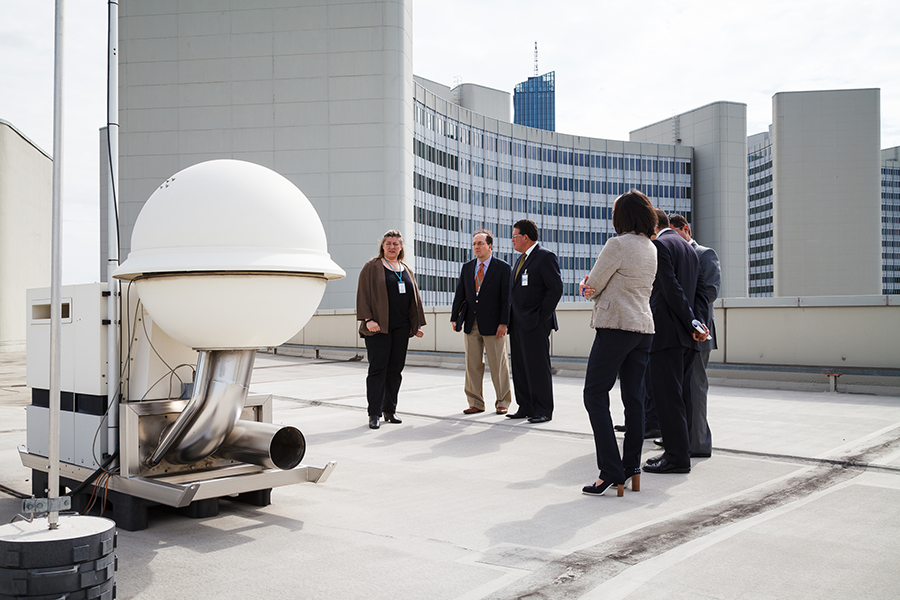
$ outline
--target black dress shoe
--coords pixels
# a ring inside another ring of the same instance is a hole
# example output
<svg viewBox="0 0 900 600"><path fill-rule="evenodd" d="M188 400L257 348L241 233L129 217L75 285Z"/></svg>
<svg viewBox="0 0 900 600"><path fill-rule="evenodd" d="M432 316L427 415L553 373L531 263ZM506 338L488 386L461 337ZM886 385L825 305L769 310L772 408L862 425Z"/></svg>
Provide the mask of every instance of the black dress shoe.
<svg viewBox="0 0 900 600"><path fill-rule="evenodd" d="M582 492L587 495L593 495L597 496L602 495L609 489L614 486L616 487L618 497L624 496L624 484L614 484L610 482L603 481L600 485L592 484L583 487Z"/></svg>
<svg viewBox="0 0 900 600"><path fill-rule="evenodd" d="M646 465L656 464L657 463L661 461L664 455L660 453L660 455L646 459Z"/></svg>
<svg viewBox="0 0 900 600"><path fill-rule="evenodd" d="M653 440L653 443L657 446L661 448L664 448L664 441L662 438L658 438Z"/></svg>
<svg viewBox="0 0 900 600"><path fill-rule="evenodd" d="M515 413L508 413L506 414L506 418L514 419L531 418L526 414L520 411L519 411Z"/></svg>
<svg viewBox="0 0 900 600"><path fill-rule="evenodd" d="M679 473L690 473L692 467L679 467L671 463L664 457L657 462L651 464L649 460L644 467L644 471L658 474Z"/></svg>
<svg viewBox="0 0 900 600"><path fill-rule="evenodd" d="M379 420L377 416L374 416L369 418L369 428L372 429L379 429L380 425L379 424Z"/></svg>
<svg viewBox="0 0 900 600"><path fill-rule="evenodd" d="M402 423L401 419L397 418L395 414L388 413L384 413L384 418L385 422L389 423L398 424Z"/></svg>
<svg viewBox="0 0 900 600"><path fill-rule="evenodd" d="M644 435L644 439L651 439L661 437L661 431L657 428L652 429L647 429Z"/></svg>
<svg viewBox="0 0 900 600"><path fill-rule="evenodd" d="M623 433L627 430L626 429L625 425L614 425L614 431Z"/></svg>
<svg viewBox="0 0 900 600"><path fill-rule="evenodd" d="M543 416L537 416L528 418L529 422L534 424L543 423L551 421L551 417L541 415Z"/></svg>

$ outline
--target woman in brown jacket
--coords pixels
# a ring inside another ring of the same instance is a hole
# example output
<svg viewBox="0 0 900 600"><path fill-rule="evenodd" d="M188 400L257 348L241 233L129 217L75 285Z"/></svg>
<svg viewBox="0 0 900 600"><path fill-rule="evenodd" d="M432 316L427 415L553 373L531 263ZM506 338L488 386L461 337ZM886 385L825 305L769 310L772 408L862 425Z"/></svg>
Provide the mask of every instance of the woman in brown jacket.
<svg viewBox="0 0 900 600"><path fill-rule="evenodd" d="M409 267L402 262L404 255L403 238L398 230L390 230L383 235L378 255L364 265L359 275L357 295L357 317L360 322L359 335L365 339L369 367L366 381L369 423L371 429L379 429L379 418L382 414L387 423L402 423L396 416L397 398L402 379L401 373L405 363L409 339L414 336L423 337L421 327L425 325L424 309L414 275Z"/></svg>

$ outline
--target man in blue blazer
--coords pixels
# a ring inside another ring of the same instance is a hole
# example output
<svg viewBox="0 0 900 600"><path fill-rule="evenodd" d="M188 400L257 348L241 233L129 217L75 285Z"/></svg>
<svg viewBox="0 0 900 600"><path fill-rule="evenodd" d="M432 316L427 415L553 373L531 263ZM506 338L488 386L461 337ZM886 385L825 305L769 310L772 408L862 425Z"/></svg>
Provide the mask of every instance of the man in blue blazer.
<svg viewBox="0 0 900 600"><path fill-rule="evenodd" d="M521 254L513 270L511 290L510 333L513 381L518 409L515 414L507 414L508 419L527 418L532 423L542 423L552 420L553 398L549 337L552 330L558 330L555 309L562 295L563 287L557 255L538 244L539 233L535 223L529 220L520 220L513 227L513 248Z"/></svg>
<svg viewBox="0 0 900 600"><path fill-rule="evenodd" d="M464 331L466 362L465 392L469 406L463 411L464 415L484 412L485 404L483 395L484 357L486 353L496 397L495 410L497 414L507 414L512 398L506 343L506 336L510 313L509 294L511 279L511 265L500 259L492 256L493 237L489 231L480 228L473 236L473 251L476 258L463 265L452 306L451 325L455 331Z"/></svg>
<svg viewBox="0 0 900 600"><path fill-rule="evenodd" d="M692 324L695 319L702 324L707 322L709 304L701 274L697 254L690 245L669 227L668 219L664 213L658 216L660 230L654 242L657 249L657 272L650 299L655 331L650 353L648 372L665 448L664 454L647 460L644 470L656 473L689 473L691 468L690 455L689 424L692 418L691 391L692 366L701 341L706 339L709 330L702 326L706 333L698 333Z"/></svg>

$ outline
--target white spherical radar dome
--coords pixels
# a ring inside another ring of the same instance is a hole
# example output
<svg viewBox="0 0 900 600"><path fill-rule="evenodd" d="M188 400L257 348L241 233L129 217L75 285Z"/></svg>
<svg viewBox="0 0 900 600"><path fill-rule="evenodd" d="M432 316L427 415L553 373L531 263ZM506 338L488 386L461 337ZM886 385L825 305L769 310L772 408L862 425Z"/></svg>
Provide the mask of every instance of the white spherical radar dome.
<svg viewBox="0 0 900 600"><path fill-rule="evenodd" d="M342 278L346 274L328 255L325 232L317 213L305 195L285 177L265 167L239 160L214 160L188 167L169 178L151 195L140 212L132 233L132 249L127 259L113 274L117 279L132 280L149 315L170 337L192 348L209 350L277 346L288 340L306 324L321 300L327 280Z"/></svg>

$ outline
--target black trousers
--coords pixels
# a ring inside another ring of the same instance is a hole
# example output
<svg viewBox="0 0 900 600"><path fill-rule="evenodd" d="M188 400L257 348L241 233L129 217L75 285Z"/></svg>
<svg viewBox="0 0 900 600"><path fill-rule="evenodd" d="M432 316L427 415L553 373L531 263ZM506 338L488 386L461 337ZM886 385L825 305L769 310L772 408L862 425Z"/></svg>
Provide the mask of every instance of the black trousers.
<svg viewBox="0 0 900 600"><path fill-rule="evenodd" d="M550 354L550 334L552 327L550 320L539 324L535 329L525 330L515 325L514 317L509 329L510 338L511 366L516 402L518 406L517 412L522 412L528 416L542 416L551 417L554 408Z"/></svg>
<svg viewBox="0 0 900 600"><path fill-rule="evenodd" d="M624 471L639 467L644 433L643 424L644 416L645 375L653 335L613 329L597 329L588 362L583 397L593 431L600 479L616 484L624 482L625 475ZM625 424L626 430L621 458L610 414L609 392L615 384L617 374L620 381L620 392L625 411Z"/></svg>
<svg viewBox="0 0 900 600"><path fill-rule="evenodd" d="M689 429L692 418L691 383L693 365L696 351L682 346L678 346L655 351L650 354L649 367L650 381L658 415L660 428L665 445L664 458L677 467L691 467L690 452Z"/></svg>
<svg viewBox="0 0 900 600"><path fill-rule="evenodd" d="M392 414L396 412L398 394L402 380L402 373L405 363L409 341L409 327L392 328L388 333L379 333L365 338L369 368L366 381L368 408L368 416L373 417L380 416L384 413Z"/></svg>

